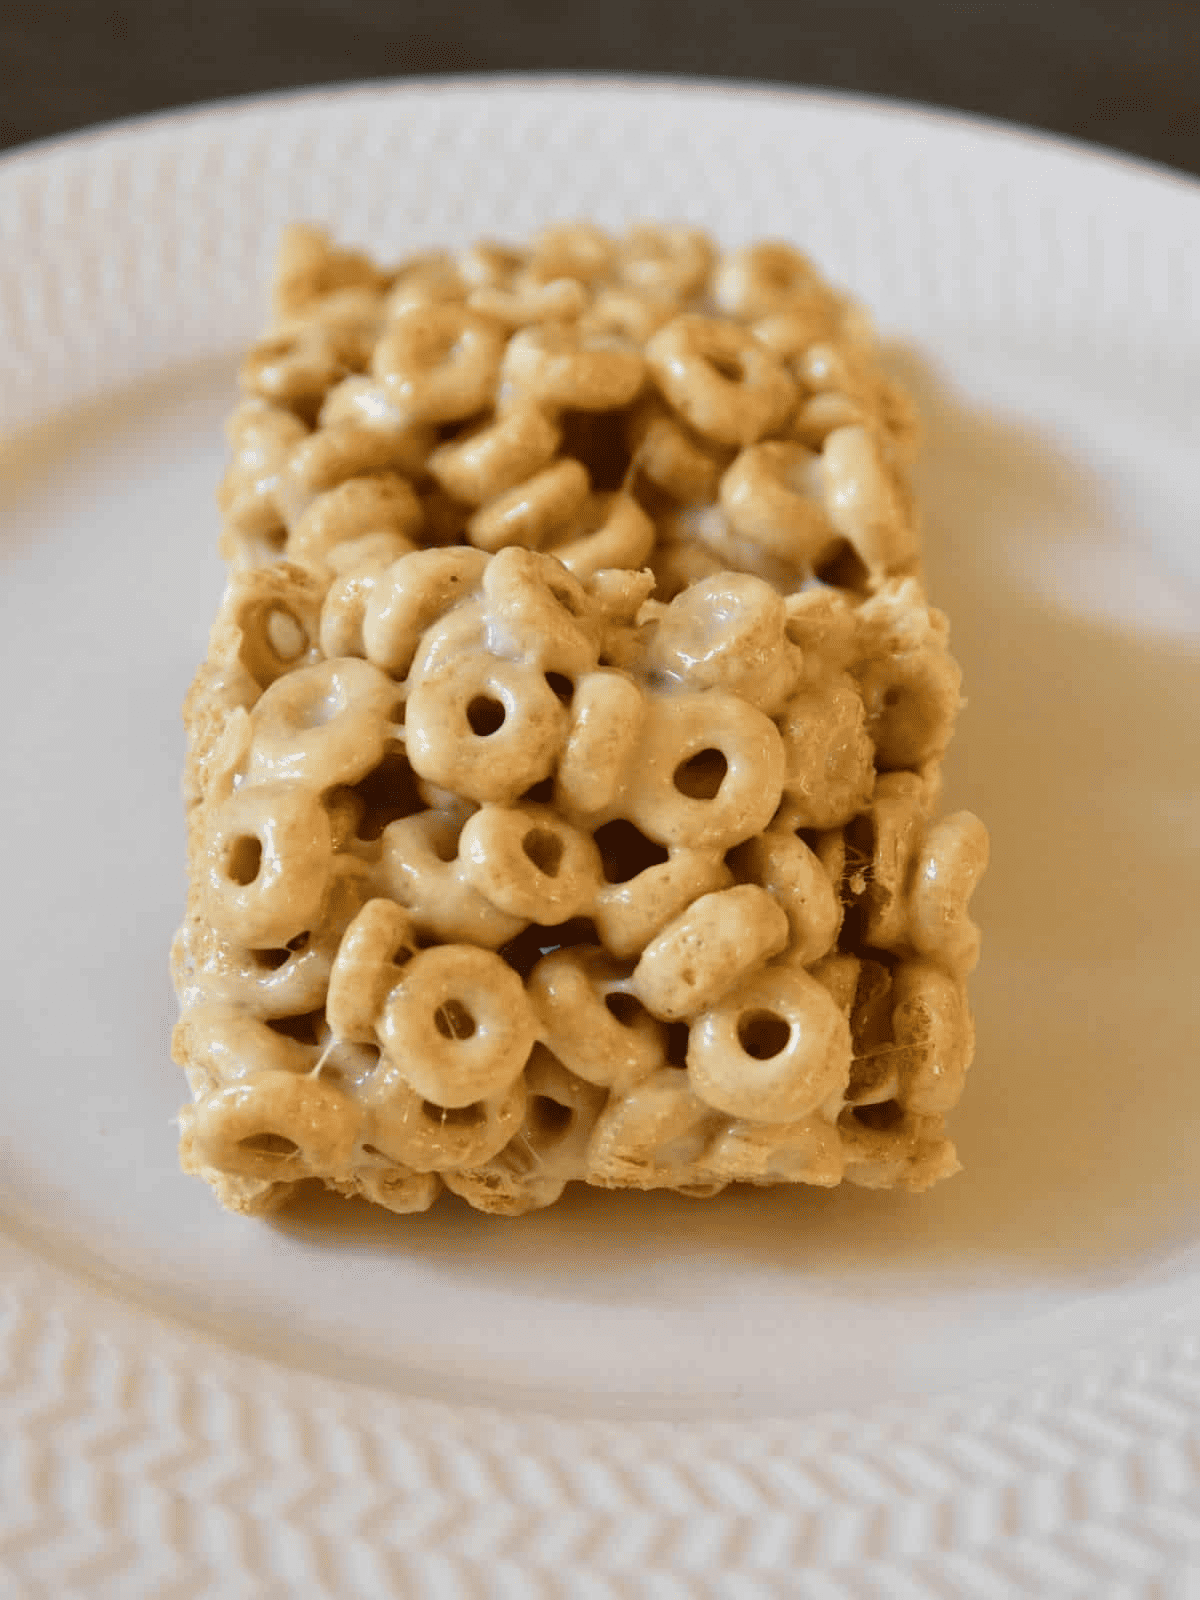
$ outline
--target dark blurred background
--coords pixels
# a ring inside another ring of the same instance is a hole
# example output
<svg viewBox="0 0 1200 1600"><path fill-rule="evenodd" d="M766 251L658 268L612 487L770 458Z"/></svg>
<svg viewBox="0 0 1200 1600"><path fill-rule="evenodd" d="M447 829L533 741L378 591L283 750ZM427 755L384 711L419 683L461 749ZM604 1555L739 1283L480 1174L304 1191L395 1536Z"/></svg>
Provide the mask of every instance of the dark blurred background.
<svg viewBox="0 0 1200 1600"><path fill-rule="evenodd" d="M420 0L188 0L0 0L0 145L11 146L103 121L226 96L361 78L543 70L723 77L859 91L977 112L1071 135L1200 174L1200 0L744 0L604 0L584 6L547 0L484 0L473 8Z"/></svg>

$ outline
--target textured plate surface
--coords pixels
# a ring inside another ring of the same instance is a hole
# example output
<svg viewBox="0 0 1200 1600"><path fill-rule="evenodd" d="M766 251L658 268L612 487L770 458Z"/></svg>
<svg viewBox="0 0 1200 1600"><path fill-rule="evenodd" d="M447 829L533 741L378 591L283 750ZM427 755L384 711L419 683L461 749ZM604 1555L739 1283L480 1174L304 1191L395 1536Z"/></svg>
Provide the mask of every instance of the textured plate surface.
<svg viewBox="0 0 1200 1600"><path fill-rule="evenodd" d="M1200 320L1200 188L1150 169L969 121L819 96L709 88L544 81L368 88L220 107L27 150L0 163L0 637L9 667L0 966L9 1068L0 1143L0 1594L970 1595L1200 1593L1200 1099L1195 906L1200 903L1200 546L1195 487ZM762 233L792 237L872 308L928 418L923 480L934 596L950 612L970 700L951 763L949 801L979 810L993 827L993 868L976 902L988 939L974 988L981 1050L954 1128L967 1172L919 1200L848 1192L733 1193L712 1202L583 1193L522 1222L490 1222L449 1201L411 1220L319 1198L270 1225L230 1219L175 1169L167 944L183 900L179 706L221 589L212 504L236 348L256 331L277 228L301 215L392 255L585 214L608 224L662 215L704 224L728 244Z"/></svg>

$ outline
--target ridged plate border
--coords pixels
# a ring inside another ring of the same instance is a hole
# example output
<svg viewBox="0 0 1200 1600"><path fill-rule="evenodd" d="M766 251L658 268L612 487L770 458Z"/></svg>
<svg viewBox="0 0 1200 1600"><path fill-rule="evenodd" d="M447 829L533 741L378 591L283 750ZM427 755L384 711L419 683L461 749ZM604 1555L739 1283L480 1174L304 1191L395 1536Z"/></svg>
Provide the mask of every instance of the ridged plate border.
<svg viewBox="0 0 1200 1600"><path fill-rule="evenodd" d="M163 1323L6 1241L0 1242L0 1574L4 1596L364 1595L813 1596L1200 1594L1200 1314L1082 1354L1070 1367L918 1407L754 1425L584 1422L431 1404L275 1368ZM0 158L0 432L14 432L152 374L236 345L255 329L275 234L286 219L306 215L390 253L488 232L518 237L551 217L590 216L609 223L671 209L735 242L801 210L813 256L911 336L950 324L1027 349L1051 335L1059 356L1118 352L1130 380L1152 396L1156 374L1195 365L1200 351L1200 186L1150 167L966 119L831 96L706 85L537 79L355 87L224 105L99 131ZM906 249L915 225L938 239L937 253Z"/></svg>

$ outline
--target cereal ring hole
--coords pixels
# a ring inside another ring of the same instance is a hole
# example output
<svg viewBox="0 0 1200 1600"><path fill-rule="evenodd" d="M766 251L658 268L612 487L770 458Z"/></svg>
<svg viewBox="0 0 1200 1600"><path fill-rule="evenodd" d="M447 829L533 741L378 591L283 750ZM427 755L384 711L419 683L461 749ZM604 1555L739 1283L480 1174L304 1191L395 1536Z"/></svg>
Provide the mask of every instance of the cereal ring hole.
<svg viewBox="0 0 1200 1600"><path fill-rule="evenodd" d="M270 949L253 950L251 954L256 966L260 969L266 971L275 971L284 966L291 957L292 952L286 948Z"/></svg>
<svg viewBox="0 0 1200 1600"><path fill-rule="evenodd" d="M497 951L503 960L524 979L528 978L533 968L542 957L556 950L580 945L599 946L600 940L594 924L589 918L572 918L563 923L551 926L533 923Z"/></svg>
<svg viewBox="0 0 1200 1600"><path fill-rule="evenodd" d="M814 575L826 586L861 594L866 593L869 587L869 570L849 541L841 541L835 546L821 563L814 568Z"/></svg>
<svg viewBox="0 0 1200 1600"><path fill-rule="evenodd" d="M648 1015L646 1009L636 997L621 991L613 991L604 996L604 1002L607 1009L622 1026L629 1028L634 1027L640 1017Z"/></svg>
<svg viewBox="0 0 1200 1600"><path fill-rule="evenodd" d="M490 695L477 695L470 702L467 708L467 719L472 731L477 737L486 738L498 731L504 724L507 714L506 709L502 702Z"/></svg>
<svg viewBox="0 0 1200 1600"><path fill-rule="evenodd" d="M544 805L552 804L554 796L554 781L553 777L547 777L532 786L520 796L520 801L524 803Z"/></svg>
<svg viewBox="0 0 1200 1600"><path fill-rule="evenodd" d="M565 705L569 704L574 694L574 685L571 679L563 674L555 672L546 672L545 679L547 684L558 699Z"/></svg>
<svg viewBox="0 0 1200 1600"><path fill-rule="evenodd" d="M648 868L665 863L669 858L669 851L646 836L632 823L624 819L616 819L597 828L592 836L600 851L605 879L608 884L620 884L630 881Z"/></svg>
<svg viewBox="0 0 1200 1600"><path fill-rule="evenodd" d="M270 1132L264 1132L241 1139L238 1143L239 1148L250 1152L283 1158L296 1154L299 1148L295 1142L283 1136Z"/></svg>
<svg viewBox="0 0 1200 1600"><path fill-rule="evenodd" d="M569 1131L575 1115L573 1109L545 1095L534 1095L530 1101L527 1114L531 1128L543 1142L561 1139Z"/></svg>
<svg viewBox="0 0 1200 1600"><path fill-rule="evenodd" d="M275 1032L305 1045L314 1046L321 1042L321 1032L325 1025L325 1018L323 1010L317 1010L304 1014L286 1017L266 1019L266 1026Z"/></svg>
<svg viewBox="0 0 1200 1600"><path fill-rule="evenodd" d="M870 1130L882 1132L891 1130L903 1121L905 1114L903 1106L897 1101L893 1099L874 1104L856 1107L852 1113L855 1120Z"/></svg>
<svg viewBox="0 0 1200 1600"><path fill-rule="evenodd" d="M743 364L740 360L721 354L707 356L710 367L719 377L729 382L739 383L743 380L744 374Z"/></svg>
<svg viewBox="0 0 1200 1600"><path fill-rule="evenodd" d="M737 1031L739 1043L746 1054L757 1060L769 1060L782 1053L787 1047L791 1037L792 1029L790 1024L775 1013L767 1010L757 1009L743 1014L739 1019Z"/></svg>
<svg viewBox="0 0 1200 1600"><path fill-rule="evenodd" d="M448 1040L462 1041L471 1038L476 1031L475 1019L467 1008L457 999L451 998L438 1007L434 1014L434 1023L439 1033Z"/></svg>
<svg viewBox="0 0 1200 1600"><path fill-rule="evenodd" d="M685 1022L673 1022L666 1025L665 1053L667 1065L682 1070L686 1070L689 1039L689 1025Z"/></svg>
<svg viewBox="0 0 1200 1600"><path fill-rule="evenodd" d="M547 829L533 828L522 839L522 851L540 873L549 878L556 877L560 868L564 851L563 841L557 834Z"/></svg>
<svg viewBox="0 0 1200 1600"><path fill-rule="evenodd" d="M307 649L308 641L304 628L291 611L281 607L274 607L268 613L265 625L267 643L281 662L289 662L298 658Z"/></svg>
<svg viewBox="0 0 1200 1600"><path fill-rule="evenodd" d="M246 886L254 882L258 875L262 860L262 843L255 835L243 835L232 842L228 853L226 871L231 881L240 886Z"/></svg>
<svg viewBox="0 0 1200 1600"><path fill-rule="evenodd" d="M683 762L676 768L673 779L675 788L688 798L707 801L717 796L728 770L728 762L723 753L715 748L708 748L698 752Z"/></svg>
<svg viewBox="0 0 1200 1600"><path fill-rule="evenodd" d="M487 1118L487 1106L481 1102L474 1102L462 1107L448 1108L426 1099L422 1104L421 1112L431 1122L440 1127L454 1126L467 1128L480 1126Z"/></svg>

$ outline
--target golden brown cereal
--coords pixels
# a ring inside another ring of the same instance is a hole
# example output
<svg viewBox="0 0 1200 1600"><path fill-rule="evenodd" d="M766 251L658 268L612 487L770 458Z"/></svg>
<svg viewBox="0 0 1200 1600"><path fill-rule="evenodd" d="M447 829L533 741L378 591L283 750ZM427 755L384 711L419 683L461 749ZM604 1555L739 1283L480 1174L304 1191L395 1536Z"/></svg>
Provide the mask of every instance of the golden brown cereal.
<svg viewBox="0 0 1200 1600"><path fill-rule="evenodd" d="M968 812L937 819L942 760L963 702L945 618L925 599L909 470L918 434L911 405L881 367L868 320L790 244L771 240L723 254L697 229L642 224L618 240L585 223L551 226L527 247L483 243L382 268L310 227L289 229L279 253L273 323L246 359L221 491L221 550L235 570L186 707L190 902L171 954L182 1014L172 1042L194 1102L181 1113L180 1160L234 1210L257 1214L283 1204L306 1178L403 1214L424 1211L444 1188L489 1214L517 1215L554 1202L570 1181L712 1196L732 1182L925 1188L957 1167L943 1120L960 1095L975 1043L965 981L980 952L968 901L987 863L987 830Z"/></svg>

